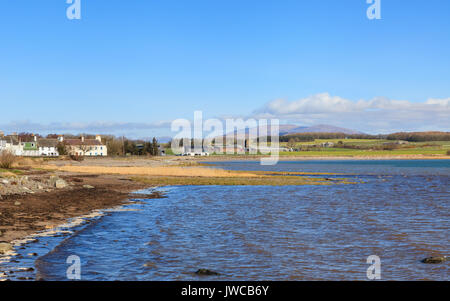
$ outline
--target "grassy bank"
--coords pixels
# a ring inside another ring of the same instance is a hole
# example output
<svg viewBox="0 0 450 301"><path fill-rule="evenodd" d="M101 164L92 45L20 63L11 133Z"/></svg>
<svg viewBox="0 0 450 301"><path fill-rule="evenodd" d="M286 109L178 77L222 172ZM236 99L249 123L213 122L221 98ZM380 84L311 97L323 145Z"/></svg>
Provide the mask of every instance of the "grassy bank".
<svg viewBox="0 0 450 301"><path fill-rule="evenodd" d="M132 177L132 180L138 182L148 184L154 186L167 186L190 185L239 185L262 186L283 186L316 185L350 184L357 184L344 179L337 179L317 178L298 176L265 176L261 177L255 177L251 178L241 177L213 177L205 178L183 177Z"/></svg>
<svg viewBox="0 0 450 301"><path fill-rule="evenodd" d="M267 185L274 186L297 185L326 185L346 183L351 183L344 179L327 179L325 175L333 175L330 173L322 173L284 172L252 171L231 171L213 168L199 167L183 167L177 166L155 167L115 167L93 166L75 166L68 165L64 166L41 166L41 168L57 169L59 171L74 173L83 173L97 175L106 175L104 174L130 176L132 180L154 186L177 185ZM322 176L324 177L310 177L310 175Z"/></svg>
<svg viewBox="0 0 450 301"><path fill-rule="evenodd" d="M338 156L345 157L381 157L404 156L446 156L447 152L445 149L434 148L428 149L415 148L411 149L383 150L363 150L351 149L329 148L323 149L310 151L288 152L280 152L280 156L291 156L314 157L334 157Z"/></svg>
<svg viewBox="0 0 450 301"><path fill-rule="evenodd" d="M226 178L237 177L259 177L255 173L237 172L218 169L214 169L202 167L188 167L174 166L156 167L136 166L132 167L120 166L115 167L95 166L74 166L70 165L62 166L48 166L42 165L41 168L46 169L77 173L102 174L127 175L157 176L192 177L202 178L205 177Z"/></svg>
<svg viewBox="0 0 450 301"><path fill-rule="evenodd" d="M314 141L304 142L298 142L293 145L289 143L289 147L300 150L291 152L281 152L279 156L326 157L334 157L338 156L347 157L381 157L404 156L446 156L450 148L450 141L406 142L397 143L396 141L372 139L315 139ZM323 147L322 145L327 143L332 145L332 147ZM280 146L288 147L288 143L280 143Z"/></svg>

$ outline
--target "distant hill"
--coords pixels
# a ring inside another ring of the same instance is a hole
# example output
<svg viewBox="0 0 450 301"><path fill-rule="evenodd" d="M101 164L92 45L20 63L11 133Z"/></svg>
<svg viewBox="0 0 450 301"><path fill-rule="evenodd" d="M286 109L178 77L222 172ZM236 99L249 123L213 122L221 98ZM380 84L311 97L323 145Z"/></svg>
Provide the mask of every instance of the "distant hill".
<svg viewBox="0 0 450 301"><path fill-rule="evenodd" d="M289 124L287 125L283 125L279 125L279 135L281 136L297 134L304 133L340 133L349 135L358 134L364 134L362 132L350 129L338 127L330 125L325 125L323 124L311 126L301 126ZM239 131L235 131L238 137L243 134L249 132L249 128L244 131L243 130ZM268 126L267 133L270 134L270 126ZM262 127L259 127L259 131L261 131Z"/></svg>
<svg viewBox="0 0 450 301"><path fill-rule="evenodd" d="M362 132L350 129L328 125L320 124L322 125L318 125L306 127L297 127L289 129L290 130L285 133L282 134L285 135L290 134L305 133L341 133L350 135L357 134L363 134ZM281 129L280 131L280 136L281 134Z"/></svg>

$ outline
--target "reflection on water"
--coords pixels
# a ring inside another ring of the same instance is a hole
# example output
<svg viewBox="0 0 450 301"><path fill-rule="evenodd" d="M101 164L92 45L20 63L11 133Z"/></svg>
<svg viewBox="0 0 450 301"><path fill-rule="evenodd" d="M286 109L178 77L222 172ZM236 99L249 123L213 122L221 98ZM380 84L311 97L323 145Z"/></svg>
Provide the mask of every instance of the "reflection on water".
<svg viewBox="0 0 450 301"><path fill-rule="evenodd" d="M434 265L421 264L420 260L430 255L449 255L449 193L450 161L433 161L283 162L274 167L263 166L275 171L301 171L355 173L366 184L321 186L206 186L190 187L186 186L166 188L167 198L147 200L127 207L138 211L111 212L80 230L36 262L39 276L49 280L65 280L67 266L66 257L75 254L82 259L82 280L347 280L366 280L367 260L368 255L378 255L381 259L382 279L387 280L449 280L449 263ZM228 162L219 164L221 168L254 170L262 168L255 162ZM201 267L219 272L221 276L201 277L193 273Z"/></svg>

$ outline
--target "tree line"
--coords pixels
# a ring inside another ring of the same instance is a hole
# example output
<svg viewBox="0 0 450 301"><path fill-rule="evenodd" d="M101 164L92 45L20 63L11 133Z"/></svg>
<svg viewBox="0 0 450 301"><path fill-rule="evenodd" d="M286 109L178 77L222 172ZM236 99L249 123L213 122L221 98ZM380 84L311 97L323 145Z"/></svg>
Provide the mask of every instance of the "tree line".
<svg viewBox="0 0 450 301"><path fill-rule="evenodd" d="M107 136L103 136L102 139L103 140L108 149L108 154L112 156L137 155L135 156L160 156L159 144L155 136L151 141L139 140L133 140L123 137Z"/></svg>
<svg viewBox="0 0 450 301"><path fill-rule="evenodd" d="M387 139L390 140L402 140L412 142L438 141L450 141L450 132L440 132L434 131L432 132L400 132L387 135Z"/></svg>
<svg viewBox="0 0 450 301"><path fill-rule="evenodd" d="M301 133L291 134L280 136L280 142L288 142L289 140L297 142L310 142L316 139L347 139L345 138L352 139L383 139L387 136L380 135L358 134L333 133L324 133L318 132L316 133Z"/></svg>

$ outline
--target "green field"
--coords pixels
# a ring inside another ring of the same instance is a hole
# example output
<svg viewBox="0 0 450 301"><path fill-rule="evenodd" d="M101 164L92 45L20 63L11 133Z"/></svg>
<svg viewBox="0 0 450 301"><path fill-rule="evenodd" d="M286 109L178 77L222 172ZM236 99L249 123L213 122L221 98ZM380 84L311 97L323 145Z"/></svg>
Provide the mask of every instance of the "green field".
<svg viewBox="0 0 450 301"><path fill-rule="evenodd" d="M389 150L378 149L388 144L394 143L397 141L370 139L316 139L315 141L307 142L300 142L296 143L294 148L300 148L303 150L291 152L281 152L280 155L285 156L346 156L350 157L357 156L386 156L409 155L446 155L450 148L450 141L417 142L413 142L402 145L395 145L395 149ZM352 146L364 148L365 149L354 149L341 147L337 144L341 141L345 146ZM321 143L331 142L334 143L334 147L320 147ZM286 147L288 143L280 143L280 146ZM315 145L318 147L313 147Z"/></svg>
<svg viewBox="0 0 450 301"><path fill-rule="evenodd" d="M380 139L317 139L313 141L303 142L297 142L293 145L286 142L282 142L278 145L282 148L289 148L288 145L294 149L298 149L298 151L287 152L279 152L280 156L324 157L363 157L392 156L413 155L436 156L446 156L450 149L450 141L413 142L401 142L405 144L398 144L397 141ZM217 154L218 156L241 156L244 154ZM323 147L322 144L329 142L334 143L333 147ZM169 147L166 151L166 155L174 155ZM391 149L382 149L384 148L393 148ZM210 155L217 156L214 153Z"/></svg>

